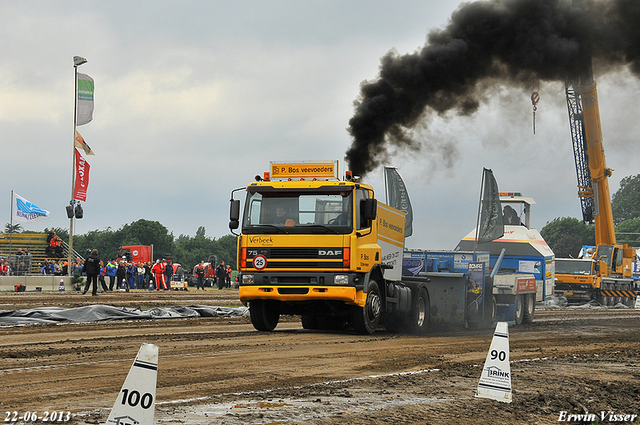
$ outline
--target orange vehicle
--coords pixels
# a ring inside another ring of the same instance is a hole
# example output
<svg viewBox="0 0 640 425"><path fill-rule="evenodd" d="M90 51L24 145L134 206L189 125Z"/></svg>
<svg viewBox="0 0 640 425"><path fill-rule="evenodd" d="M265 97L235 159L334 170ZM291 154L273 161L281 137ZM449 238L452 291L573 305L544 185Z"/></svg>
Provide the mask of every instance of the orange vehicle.
<svg viewBox="0 0 640 425"><path fill-rule="evenodd" d="M583 264L574 262L563 263L561 272L556 271L554 295L566 297L569 302L584 301L594 299L603 305L613 305L620 302L628 306L634 306L636 294L632 277L635 250L627 245L617 243L616 239L608 179L612 174L612 170L606 166L596 86L590 66L582 76L573 81L567 81L566 88L578 181L578 195L582 203L583 221L589 223L593 222L595 226L596 253L593 257L594 261L587 279L583 274ZM570 268L573 263L576 267Z"/></svg>

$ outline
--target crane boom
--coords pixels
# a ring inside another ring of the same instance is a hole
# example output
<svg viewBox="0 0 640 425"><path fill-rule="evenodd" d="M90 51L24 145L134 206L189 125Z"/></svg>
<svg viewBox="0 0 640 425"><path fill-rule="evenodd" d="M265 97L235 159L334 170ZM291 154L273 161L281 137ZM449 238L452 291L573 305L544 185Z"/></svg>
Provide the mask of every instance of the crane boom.
<svg viewBox="0 0 640 425"><path fill-rule="evenodd" d="M593 198L595 202L594 215L596 238L596 245L616 245L616 240L608 178L612 175L612 170L606 166L601 127L596 84L592 78L586 85L584 80L580 87L580 92L583 109L584 131L586 152L593 189Z"/></svg>
<svg viewBox="0 0 640 425"><path fill-rule="evenodd" d="M635 286L631 277L631 266L633 259L633 249L625 245L617 244L616 239L608 179L612 174L612 170L606 166L596 86L590 64L584 64L585 73L578 78L565 83L567 101L578 184L578 194L582 204L583 222L594 223L595 231L596 253L592 260L585 263L567 259L557 259L556 281L554 292L557 296L564 296L570 301L582 301L594 299L605 305L614 305L619 301L631 306L636 297Z"/></svg>
<svg viewBox="0 0 640 425"><path fill-rule="evenodd" d="M578 194L581 204L583 221L588 224L592 224L594 219L594 204L593 189L590 170L589 170L584 137L584 130L583 111L579 93L578 81L565 81L565 89L573 147L578 187Z"/></svg>

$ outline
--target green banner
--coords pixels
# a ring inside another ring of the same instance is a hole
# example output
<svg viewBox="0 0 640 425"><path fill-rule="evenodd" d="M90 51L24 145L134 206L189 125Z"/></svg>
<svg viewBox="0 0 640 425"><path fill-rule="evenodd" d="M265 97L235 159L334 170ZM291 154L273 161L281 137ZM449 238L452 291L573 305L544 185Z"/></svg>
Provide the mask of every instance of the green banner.
<svg viewBox="0 0 640 425"><path fill-rule="evenodd" d="M92 121L94 105L94 81L89 75L78 73L77 88L77 124L78 126L86 124Z"/></svg>

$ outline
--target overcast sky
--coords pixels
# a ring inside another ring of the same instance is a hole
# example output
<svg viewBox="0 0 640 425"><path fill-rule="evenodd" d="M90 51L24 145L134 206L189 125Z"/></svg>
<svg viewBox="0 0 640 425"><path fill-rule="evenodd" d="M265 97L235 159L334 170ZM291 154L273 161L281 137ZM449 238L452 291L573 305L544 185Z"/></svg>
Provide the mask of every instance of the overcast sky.
<svg viewBox="0 0 640 425"><path fill-rule="evenodd" d="M95 79L95 109L93 122L77 128L97 155L85 157L92 166L84 219L76 221L74 234L119 227L142 218L161 222L175 235L194 235L199 226L205 226L207 236L218 238L227 234L230 190L246 185L273 160L340 160L341 173L345 168L344 156L352 141L346 129L362 82L377 77L381 57L392 49L403 55L423 47L429 31L446 25L459 0L363 1L19 1L0 0L0 119L2 191L6 207L0 218L9 223L11 189L51 214L51 219L24 226L29 230L70 226L64 210L70 199L73 152L73 55L83 56L89 61L78 69ZM406 241L410 248L451 249L475 226L483 167L493 169L501 191L520 191L537 202L532 212L532 225L539 229L556 217L581 217L563 83L541 84L535 136L532 131L531 93L497 87L473 117L432 117L419 134L431 144L454 145L452 162L428 150L394 153L388 165L396 166L405 180L414 208L414 235ZM607 165L614 169L610 192L615 193L623 177L640 173L640 155L635 137L640 133L637 102L640 94L640 82L623 69L606 75L597 75ZM384 201L381 169L366 177Z"/></svg>

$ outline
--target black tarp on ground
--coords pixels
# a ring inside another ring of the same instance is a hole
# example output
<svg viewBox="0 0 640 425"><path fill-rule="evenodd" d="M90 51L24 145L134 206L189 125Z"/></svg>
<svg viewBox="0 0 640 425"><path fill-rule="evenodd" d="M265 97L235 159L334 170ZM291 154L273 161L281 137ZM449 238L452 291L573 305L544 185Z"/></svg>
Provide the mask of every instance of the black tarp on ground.
<svg viewBox="0 0 640 425"><path fill-rule="evenodd" d="M8 311L0 311L0 325L17 325L43 323L88 322L125 319L132 320L201 317L226 317L249 316L248 307L241 307L235 308L198 305L186 306L174 306L141 310L137 308L119 307L104 305L91 305L75 308L47 307Z"/></svg>

